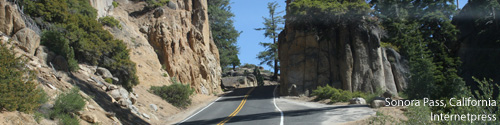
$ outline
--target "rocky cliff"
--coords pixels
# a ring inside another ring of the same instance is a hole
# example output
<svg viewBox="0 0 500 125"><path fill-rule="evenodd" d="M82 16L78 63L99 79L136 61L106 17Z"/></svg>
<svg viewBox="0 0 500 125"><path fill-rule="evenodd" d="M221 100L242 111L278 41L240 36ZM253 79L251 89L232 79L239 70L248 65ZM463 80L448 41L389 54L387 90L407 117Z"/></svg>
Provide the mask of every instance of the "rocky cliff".
<svg viewBox="0 0 500 125"><path fill-rule="evenodd" d="M113 9L112 2L113 4L113 0L89 0L90 5L92 5L97 11L97 15L98 19L100 17L107 16L108 12L112 10Z"/></svg>
<svg viewBox="0 0 500 125"><path fill-rule="evenodd" d="M481 1L469 1L462 9L458 15L454 16L453 22L460 31L457 42L449 43L447 44L453 52L460 58L462 62L459 73L468 85L472 85L473 88L476 88L476 83L472 78L473 76L479 79L486 78L490 78L494 80L494 83L500 83L500 75L497 74L500 72L500 66L498 65L500 62L500 37L498 33L500 18L498 14L494 17L496 13L500 12L498 8L492 13L493 8L489 8L489 3Z"/></svg>
<svg viewBox="0 0 500 125"><path fill-rule="evenodd" d="M285 30L280 33L279 38L279 49L281 88L280 93L283 95L307 95L318 86L328 84L338 88L342 88L346 90L355 91L374 92L378 88L396 95L406 87L407 79L404 75L408 73L406 62L397 52L392 49L384 48L380 46L380 39L383 33L376 25L372 25L365 22L342 24L335 27L322 28L326 30L304 30L293 27L288 20L285 25Z"/></svg>
<svg viewBox="0 0 500 125"><path fill-rule="evenodd" d="M132 52L131 59L138 64L137 67L140 84L148 86L151 85L166 85L170 84L170 77L175 77L182 83L189 84L196 89L196 93L209 94L220 92L221 70L219 63L219 56L217 48L211 38L209 26L206 0L170 0L170 2L165 6L154 9L146 9L146 2L118 1L121 4L116 8L110 9L110 11L104 12L107 16L111 16L120 21L123 28L107 28L116 38L124 40L129 46ZM99 5L94 7L99 10Z"/></svg>
<svg viewBox="0 0 500 125"><path fill-rule="evenodd" d="M31 23L26 23L25 20L18 10L18 6L15 5L8 2L4 0L0 0L0 32L4 33L5 35L13 37L14 41L13 42L20 48L31 55L35 55L35 50L39 47L40 43L40 36L33 30L29 27Z"/></svg>
<svg viewBox="0 0 500 125"><path fill-rule="evenodd" d="M171 0L168 5L151 10L143 8L147 6L145 2L135 2L127 0L115 0L120 5L116 8L111 5L113 0L93 0L89 1L98 12L99 17L108 16L114 17L120 22L121 28L104 26L104 28L112 33L115 38L123 40L130 51L130 59L135 62L140 83L129 92L122 87L110 84L105 78L113 78L112 74L105 68L83 64L79 64L79 69L74 72L57 71L58 67L68 66L64 57L57 55L46 47L40 44L40 31L29 17L23 14L14 2L6 0L0 0L0 44L12 47L17 57L26 59L25 67L36 72L36 81L50 99L42 107L44 111L50 111L57 96L75 86L81 89L80 96L87 98L84 110L75 115L81 119L80 124L98 123L103 124L172 124L181 120L189 114L182 114L187 109L177 108L147 90L152 86L172 85L171 78L175 77L184 84L189 84L199 93L192 96L192 104L189 108L198 107L202 104L215 99L213 95L221 92L219 84L221 80L221 70L219 64L218 50L211 38L207 16L207 0ZM22 118L24 120L16 120L0 119L0 123L27 124L37 124L34 119L13 113L0 113L0 117ZM56 124L57 120L43 119L39 124Z"/></svg>

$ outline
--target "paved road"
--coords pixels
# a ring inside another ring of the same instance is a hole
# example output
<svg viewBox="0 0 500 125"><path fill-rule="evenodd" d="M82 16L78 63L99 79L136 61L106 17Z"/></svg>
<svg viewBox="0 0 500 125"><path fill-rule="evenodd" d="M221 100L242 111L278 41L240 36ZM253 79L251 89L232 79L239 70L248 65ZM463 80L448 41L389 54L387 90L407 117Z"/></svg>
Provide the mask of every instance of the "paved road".
<svg viewBox="0 0 500 125"><path fill-rule="evenodd" d="M241 125L280 125L282 120L282 114L284 115L283 120L283 124L325 124L338 123L355 120L361 116L374 114L372 110L365 106L332 106L308 102L295 101L286 99L274 99L273 93L276 86L262 86L264 87L246 88L242 88L236 89L200 110L183 121L178 124L187 125L225 124L230 125L234 124ZM277 107L281 108L279 111Z"/></svg>

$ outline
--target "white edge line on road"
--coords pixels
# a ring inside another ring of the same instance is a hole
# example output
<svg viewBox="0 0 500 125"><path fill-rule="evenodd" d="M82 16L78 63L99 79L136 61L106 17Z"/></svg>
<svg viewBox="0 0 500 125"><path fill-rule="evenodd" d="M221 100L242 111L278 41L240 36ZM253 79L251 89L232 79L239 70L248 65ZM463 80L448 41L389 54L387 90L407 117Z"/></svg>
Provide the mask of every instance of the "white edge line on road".
<svg viewBox="0 0 500 125"><path fill-rule="evenodd" d="M277 85L274 89L273 94L273 99L274 105L278 110L279 112L280 110L281 116L280 125L284 125L284 115L282 111L277 105L275 100L276 96L275 97L276 88L278 87Z"/></svg>
<svg viewBox="0 0 500 125"><path fill-rule="evenodd" d="M214 103L217 102L221 97L222 99L222 96L218 98L209 104L205 107L194 114L189 117L178 123L176 124L179 125L193 117L204 110L209 107Z"/></svg>

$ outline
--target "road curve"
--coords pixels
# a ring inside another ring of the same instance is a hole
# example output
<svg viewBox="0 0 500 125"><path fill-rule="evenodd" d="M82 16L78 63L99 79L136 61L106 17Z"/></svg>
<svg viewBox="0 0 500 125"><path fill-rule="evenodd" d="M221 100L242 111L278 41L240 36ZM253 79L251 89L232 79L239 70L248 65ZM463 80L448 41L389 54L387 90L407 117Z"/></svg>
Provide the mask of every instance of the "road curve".
<svg viewBox="0 0 500 125"><path fill-rule="evenodd" d="M276 86L261 86L263 87L245 88L234 89L233 92L226 94L204 108L191 115L191 116L180 122L177 124L188 125L213 125L217 124L236 125L279 125L284 123L286 125L302 125L306 124L310 125L323 124L336 124L363 119L375 114L374 111L365 105L357 105L337 106L327 105L311 102L296 101L282 98L274 100L274 96L273 93Z"/></svg>
<svg viewBox="0 0 500 125"><path fill-rule="evenodd" d="M196 113L186 120L177 124L186 125L195 125L214 124L218 124L223 123L227 125L235 124L242 125L248 124L249 125L261 124L264 125L279 125L280 121L281 114L275 107L273 101L273 91L276 86L263 86L261 87L241 88L233 90L233 92L226 94L204 109L196 114ZM228 119L231 114L235 113L236 110L240 110L234 116ZM240 105L244 102L245 99L244 105ZM245 100L246 94L247 96Z"/></svg>

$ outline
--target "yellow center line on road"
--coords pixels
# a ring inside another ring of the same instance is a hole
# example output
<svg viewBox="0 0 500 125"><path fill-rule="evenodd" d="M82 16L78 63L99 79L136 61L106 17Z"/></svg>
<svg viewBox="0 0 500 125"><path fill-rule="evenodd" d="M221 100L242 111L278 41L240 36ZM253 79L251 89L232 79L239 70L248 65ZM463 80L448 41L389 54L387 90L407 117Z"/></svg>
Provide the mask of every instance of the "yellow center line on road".
<svg viewBox="0 0 500 125"><path fill-rule="evenodd" d="M232 113L222 121L216 125L222 125L229 121L229 120L237 114L238 114L241 109L242 109L246 102L249 95L255 88L255 87L251 89L250 89L244 97L240 104L235 111L232 112L234 113Z"/></svg>

